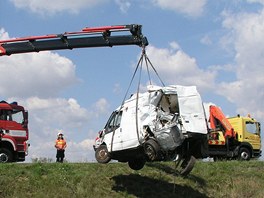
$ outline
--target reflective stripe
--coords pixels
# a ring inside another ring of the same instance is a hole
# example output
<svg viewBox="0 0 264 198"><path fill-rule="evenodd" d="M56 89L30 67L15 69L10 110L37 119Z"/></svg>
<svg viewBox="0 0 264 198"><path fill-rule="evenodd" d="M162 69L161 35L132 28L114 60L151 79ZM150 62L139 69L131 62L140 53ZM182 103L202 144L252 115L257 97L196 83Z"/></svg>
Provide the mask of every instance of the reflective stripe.
<svg viewBox="0 0 264 198"><path fill-rule="evenodd" d="M62 149L66 147L66 141L64 140L56 140L55 147L56 145L56 148Z"/></svg>
<svg viewBox="0 0 264 198"><path fill-rule="evenodd" d="M26 131L18 130L9 130L9 132L5 134L7 134L11 136L22 137L26 137Z"/></svg>
<svg viewBox="0 0 264 198"><path fill-rule="evenodd" d="M225 141L209 140L208 143L210 145L224 145L225 143Z"/></svg>

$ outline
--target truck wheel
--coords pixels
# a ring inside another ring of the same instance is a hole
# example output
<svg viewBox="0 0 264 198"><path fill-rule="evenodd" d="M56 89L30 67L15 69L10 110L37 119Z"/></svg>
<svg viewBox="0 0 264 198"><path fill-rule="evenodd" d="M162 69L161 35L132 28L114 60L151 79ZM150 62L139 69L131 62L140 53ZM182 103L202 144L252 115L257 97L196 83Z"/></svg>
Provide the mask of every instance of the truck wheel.
<svg viewBox="0 0 264 198"><path fill-rule="evenodd" d="M5 148L0 148L0 163L5 163L14 161L13 160L13 155L11 151Z"/></svg>
<svg viewBox="0 0 264 198"><path fill-rule="evenodd" d="M135 170L139 170L143 168L145 164L145 162L146 162L144 158L138 158L128 161L128 164L131 169Z"/></svg>
<svg viewBox="0 0 264 198"><path fill-rule="evenodd" d="M96 150L95 152L95 156L96 160L100 163L104 163L104 164L109 162L111 159L111 158L108 152L106 145L100 145Z"/></svg>
<svg viewBox="0 0 264 198"><path fill-rule="evenodd" d="M251 156L250 152L247 148L243 147L241 149L240 147L239 154L239 160L248 160L246 161L250 160Z"/></svg>
<svg viewBox="0 0 264 198"><path fill-rule="evenodd" d="M155 140L151 139L150 139L146 141L144 145L144 149L145 153L148 157L150 161L155 161L158 157L158 153L160 149L159 146Z"/></svg>
<svg viewBox="0 0 264 198"><path fill-rule="evenodd" d="M180 171L180 175L183 176L187 176L192 170L195 164L196 160L194 156L190 156L192 157L185 158L182 163L181 166L182 170Z"/></svg>

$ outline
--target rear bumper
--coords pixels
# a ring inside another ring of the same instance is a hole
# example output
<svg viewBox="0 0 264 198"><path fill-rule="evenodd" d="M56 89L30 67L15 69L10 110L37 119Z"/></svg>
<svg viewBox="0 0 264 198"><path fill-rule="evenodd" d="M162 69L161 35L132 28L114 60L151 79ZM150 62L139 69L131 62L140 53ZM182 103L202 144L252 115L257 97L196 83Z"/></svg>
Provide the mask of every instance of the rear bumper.
<svg viewBox="0 0 264 198"><path fill-rule="evenodd" d="M253 156L254 158L258 158L262 156L261 153L262 155L262 150L253 150Z"/></svg>

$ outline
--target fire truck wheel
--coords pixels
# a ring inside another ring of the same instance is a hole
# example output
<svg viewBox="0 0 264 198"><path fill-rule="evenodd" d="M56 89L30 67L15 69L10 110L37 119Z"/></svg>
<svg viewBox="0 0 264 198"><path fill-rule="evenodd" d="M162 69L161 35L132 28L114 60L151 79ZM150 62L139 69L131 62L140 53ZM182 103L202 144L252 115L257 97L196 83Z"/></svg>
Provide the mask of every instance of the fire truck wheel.
<svg viewBox="0 0 264 198"><path fill-rule="evenodd" d="M146 162L144 158L138 158L128 161L128 164L131 169L135 170L139 170L143 168L145 164L145 162Z"/></svg>
<svg viewBox="0 0 264 198"><path fill-rule="evenodd" d="M12 152L5 148L0 148L0 163L4 163L11 162L13 161L13 157Z"/></svg>
<svg viewBox="0 0 264 198"><path fill-rule="evenodd" d="M108 152L106 145L100 145L96 150L95 152L95 156L96 160L100 163L104 163L104 164L109 162L111 159L111 158Z"/></svg>
<svg viewBox="0 0 264 198"><path fill-rule="evenodd" d="M197 159L193 156L191 156L189 157L184 159L181 165L182 170L180 171L180 175L183 176L187 176L192 170L195 164L196 160Z"/></svg>
<svg viewBox="0 0 264 198"><path fill-rule="evenodd" d="M150 139L146 141L144 145L145 154L147 155L150 161L153 161L157 160L158 156L158 153L160 149L159 146L155 140L151 139Z"/></svg>
<svg viewBox="0 0 264 198"><path fill-rule="evenodd" d="M250 160L250 156L251 156L250 152L247 148L243 147L241 149L240 147L239 154L239 160L248 160L246 161Z"/></svg>

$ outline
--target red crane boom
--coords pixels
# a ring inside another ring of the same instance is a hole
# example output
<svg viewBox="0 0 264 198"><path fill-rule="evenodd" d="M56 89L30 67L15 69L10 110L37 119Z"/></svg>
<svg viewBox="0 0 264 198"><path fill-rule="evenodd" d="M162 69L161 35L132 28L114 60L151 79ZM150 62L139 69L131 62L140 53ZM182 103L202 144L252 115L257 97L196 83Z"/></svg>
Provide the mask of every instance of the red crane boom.
<svg viewBox="0 0 264 198"><path fill-rule="evenodd" d="M95 27L91 28L87 27L77 32L67 32L60 34L52 34L40 36L32 36L20 38L11 39L7 40L0 40L0 56L24 53L36 52L50 50L72 49L76 48L99 47L108 47L126 45L130 45L147 46L148 44L147 38L142 34L142 26L137 24L133 24L129 25L123 25L111 26ZM121 34L125 32L128 34Z"/></svg>

